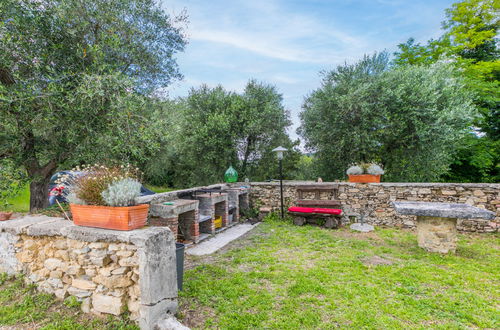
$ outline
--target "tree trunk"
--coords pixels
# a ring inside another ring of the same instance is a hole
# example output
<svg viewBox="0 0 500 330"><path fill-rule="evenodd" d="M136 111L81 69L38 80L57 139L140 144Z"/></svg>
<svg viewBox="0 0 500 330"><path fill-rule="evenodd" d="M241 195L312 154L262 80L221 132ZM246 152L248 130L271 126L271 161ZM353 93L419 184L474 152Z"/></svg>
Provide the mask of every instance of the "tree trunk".
<svg viewBox="0 0 500 330"><path fill-rule="evenodd" d="M52 160L43 166L38 166L38 161L32 161L27 167L27 171L29 176L31 180L30 187L30 213L36 212L36 211L47 207L49 202L48 199L49 195L48 186L52 175L57 166L57 160Z"/></svg>
<svg viewBox="0 0 500 330"><path fill-rule="evenodd" d="M30 184L30 213L33 213L44 208L48 207L48 187L51 176L51 172L44 177L42 176L35 176Z"/></svg>
<svg viewBox="0 0 500 330"><path fill-rule="evenodd" d="M250 136L248 137L247 138L247 142L243 160L242 162L241 175L242 177L247 175L246 170L247 172L247 169L248 159L250 155L253 142L253 140Z"/></svg>

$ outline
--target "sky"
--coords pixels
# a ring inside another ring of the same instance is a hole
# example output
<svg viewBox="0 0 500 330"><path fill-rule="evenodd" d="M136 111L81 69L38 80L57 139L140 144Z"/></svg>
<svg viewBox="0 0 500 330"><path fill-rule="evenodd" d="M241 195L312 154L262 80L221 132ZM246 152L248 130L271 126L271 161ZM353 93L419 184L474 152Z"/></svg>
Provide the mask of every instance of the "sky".
<svg viewBox="0 0 500 330"><path fill-rule="evenodd" d="M448 0L256 0L162 0L163 7L169 14L178 14L185 9L189 17L186 27L189 42L183 53L177 54L177 61L184 79L173 83L168 89L169 97L187 96L191 87L198 87L203 84L214 87L220 84L227 90L242 92L249 78L275 85L283 97L285 108L290 111L293 124L288 133L294 139L298 138L296 130L300 125L299 115L304 98L321 85L321 71L334 69L337 65L356 62L366 54L387 50L391 53L397 50L397 45L412 37L422 43L441 35L440 27L444 17L444 12L454 1Z"/></svg>

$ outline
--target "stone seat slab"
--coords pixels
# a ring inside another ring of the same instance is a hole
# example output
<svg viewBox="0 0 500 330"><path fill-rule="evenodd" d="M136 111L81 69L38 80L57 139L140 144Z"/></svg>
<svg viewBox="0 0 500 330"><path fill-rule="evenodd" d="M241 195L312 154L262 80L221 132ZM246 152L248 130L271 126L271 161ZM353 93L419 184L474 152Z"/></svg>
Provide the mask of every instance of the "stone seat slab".
<svg viewBox="0 0 500 330"><path fill-rule="evenodd" d="M155 204L150 204L150 215L154 217L164 217L162 218L174 217L187 212L197 210L199 201L195 200L176 199L168 202L174 205Z"/></svg>
<svg viewBox="0 0 500 330"><path fill-rule="evenodd" d="M450 203L426 202L392 202L393 205L397 213L404 215L413 215L425 217L457 218L462 219L482 219L493 220L495 217L495 213L481 208L471 206L466 204Z"/></svg>

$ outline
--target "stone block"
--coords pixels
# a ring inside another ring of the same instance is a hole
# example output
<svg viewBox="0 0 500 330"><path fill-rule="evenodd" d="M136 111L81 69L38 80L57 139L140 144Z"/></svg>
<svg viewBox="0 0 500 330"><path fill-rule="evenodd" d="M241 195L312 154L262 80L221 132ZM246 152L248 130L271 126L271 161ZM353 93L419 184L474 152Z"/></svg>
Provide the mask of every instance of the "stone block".
<svg viewBox="0 0 500 330"><path fill-rule="evenodd" d="M174 315L176 313L178 305L176 299L165 299L153 305L145 305L141 303L140 308L140 312L139 325L141 329L154 329L158 322L168 316L168 314Z"/></svg>
<svg viewBox="0 0 500 330"><path fill-rule="evenodd" d="M74 296L81 299L83 298L90 297L92 294L92 292L90 291L80 289L72 287L69 287L67 291L72 296Z"/></svg>
<svg viewBox="0 0 500 330"><path fill-rule="evenodd" d="M78 289L85 290L89 290L89 291L93 290L98 286L93 282L88 280L82 279L73 279L71 285L76 288Z"/></svg>
<svg viewBox="0 0 500 330"><path fill-rule="evenodd" d="M116 315L120 315L124 310L125 305L122 298L99 294L94 294L92 297L92 309L100 313L103 313Z"/></svg>
<svg viewBox="0 0 500 330"><path fill-rule="evenodd" d="M64 266L64 262L59 259L53 258L49 258L44 261L44 266L49 270L54 270L58 268L62 268Z"/></svg>
<svg viewBox="0 0 500 330"><path fill-rule="evenodd" d="M177 298L177 278L175 252L175 240L172 233L170 231L166 232L161 232L149 238L142 249L138 251L139 257L140 286L141 296L141 304L151 305L168 298Z"/></svg>

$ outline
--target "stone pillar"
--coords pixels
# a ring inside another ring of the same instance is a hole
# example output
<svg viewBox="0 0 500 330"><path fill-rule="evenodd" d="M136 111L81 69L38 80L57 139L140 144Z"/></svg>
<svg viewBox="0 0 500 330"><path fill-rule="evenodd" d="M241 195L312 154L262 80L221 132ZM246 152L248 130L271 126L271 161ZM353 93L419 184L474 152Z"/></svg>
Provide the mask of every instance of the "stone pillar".
<svg viewBox="0 0 500 330"><path fill-rule="evenodd" d="M430 252L445 253L456 251L457 231L456 224L458 219L454 218L446 218L426 216L417 216L417 232L418 246Z"/></svg>

